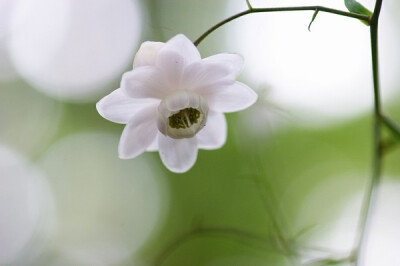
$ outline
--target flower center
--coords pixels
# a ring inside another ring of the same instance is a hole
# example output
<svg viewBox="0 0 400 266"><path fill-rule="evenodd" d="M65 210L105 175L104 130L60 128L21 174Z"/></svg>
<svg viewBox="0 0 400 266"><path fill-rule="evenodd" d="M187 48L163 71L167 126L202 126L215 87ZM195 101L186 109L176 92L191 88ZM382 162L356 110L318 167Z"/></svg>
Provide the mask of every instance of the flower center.
<svg viewBox="0 0 400 266"><path fill-rule="evenodd" d="M176 129L185 128L189 128L194 124L198 123L198 121L201 115L200 111L196 109L192 108L187 108L182 110L181 110L177 113L174 114L168 118L169 120L169 126Z"/></svg>
<svg viewBox="0 0 400 266"><path fill-rule="evenodd" d="M208 107L202 97L193 92L187 91L177 91L162 100L158 108L158 113L157 126L161 133L172 138L178 139L185 138L190 138L196 135L205 125L208 113Z"/></svg>

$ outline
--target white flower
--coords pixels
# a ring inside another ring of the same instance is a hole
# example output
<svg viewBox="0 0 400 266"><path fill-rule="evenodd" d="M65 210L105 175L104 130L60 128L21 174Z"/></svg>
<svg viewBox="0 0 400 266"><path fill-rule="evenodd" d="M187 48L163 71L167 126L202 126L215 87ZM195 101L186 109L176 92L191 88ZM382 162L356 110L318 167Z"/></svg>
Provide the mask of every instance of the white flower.
<svg viewBox="0 0 400 266"><path fill-rule="evenodd" d="M137 53L133 65L133 70L124 74L119 88L98 102L96 106L99 113L105 118L113 122L127 124L120 139L119 150L119 158L133 158L146 151L159 151L161 159L167 168L174 172L182 173L190 169L196 161L198 149L218 149L226 142L227 129L225 117L223 113L239 111L248 107L256 101L257 94L245 85L234 80L243 66L243 59L237 54L219 54L202 59L197 49L190 40L180 33L165 43L155 42L144 42Z"/></svg>

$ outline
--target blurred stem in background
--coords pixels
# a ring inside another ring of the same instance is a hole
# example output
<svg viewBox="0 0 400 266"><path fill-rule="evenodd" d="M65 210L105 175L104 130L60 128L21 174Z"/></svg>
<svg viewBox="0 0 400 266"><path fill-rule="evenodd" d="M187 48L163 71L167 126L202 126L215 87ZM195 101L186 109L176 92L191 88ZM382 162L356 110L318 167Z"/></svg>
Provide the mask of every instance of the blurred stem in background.
<svg viewBox="0 0 400 266"><path fill-rule="evenodd" d="M231 16L214 25L193 42L197 46L210 34L224 25L229 22L246 15L256 13L280 12L295 11L315 11L310 24L311 25L319 11L357 19L370 27L370 34L374 98L373 147L373 152L371 176L366 190L359 220L358 232L356 235L355 244L352 252L348 256L341 258L324 258L311 261L306 265L319 265L323 263L331 265L348 262L359 266L368 237L368 229L379 184L381 178L382 164L384 153L384 149L389 148L384 145L382 134L382 127L384 126L392 133L395 138L391 143L392 144L400 140L400 127L382 113L380 94L379 69L378 46L378 22L382 4L382 0L376 0L374 11L372 13L355 1L351 0L345 0L345 3L350 12L343 11L320 6L285 7L267 8L253 8L250 2L246 0L248 9ZM171 243L160 255L157 259L157 265L161 265L164 259L177 248L182 244L191 238L202 234L211 235L216 235L244 240L262 247L269 244L271 239L266 236L261 236L234 228L222 228L204 227L200 226L184 234ZM287 236L282 230L281 215L279 211L269 214L272 218L273 227L276 231L276 235L271 237L277 239L277 244L283 253L287 254L289 258L293 258L298 252L293 242L296 238L293 239ZM274 210L269 205L274 204L274 197L270 186L261 181L257 173L251 173L255 177L254 181L259 190L260 195L267 210ZM259 165L264 165L259 162Z"/></svg>
<svg viewBox="0 0 400 266"><path fill-rule="evenodd" d="M378 22L382 4L382 0L377 0L376 3L373 14L370 21L370 30L371 50L373 77L374 99L374 113L373 136L373 152L372 173L368 188L364 197L364 202L361 211L359 226L359 232L354 251L353 259L356 265L360 264L362 253L367 241L367 231L371 218L373 204L375 200L381 177L383 153L382 152L382 143L383 145L381 130L382 120L381 112L382 114L381 105L380 92L379 69L378 46Z"/></svg>

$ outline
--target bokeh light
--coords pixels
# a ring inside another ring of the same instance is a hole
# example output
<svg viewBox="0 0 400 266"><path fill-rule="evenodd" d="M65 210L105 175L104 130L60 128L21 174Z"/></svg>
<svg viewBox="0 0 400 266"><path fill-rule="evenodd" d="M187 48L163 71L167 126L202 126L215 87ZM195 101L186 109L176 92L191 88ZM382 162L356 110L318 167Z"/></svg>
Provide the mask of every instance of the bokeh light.
<svg viewBox="0 0 400 266"><path fill-rule="evenodd" d="M285 125L291 122L291 116L282 108L275 103L271 101L270 96L270 88L262 87L260 88L255 88L258 93L258 98L256 103L248 109L243 111L240 115L240 121L244 128L251 136L258 137L263 137L268 136L278 131Z"/></svg>
<svg viewBox="0 0 400 266"><path fill-rule="evenodd" d="M363 198L363 193L360 188L357 194L352 193L336 193L336 197L340 194L343 196L337 198L335 203L326 193L333 195L332 190L328 188L334 184L338 190L344 189L348 189L351 178L341 178L342 181L332 180L317 187L308 200L308 210L304 209L301 213L303 218L299 219L304 221L308 213L315 217L312 210L319 209L320 219L325 221L319 225L315 225L308 240L308 245L320 249L317 251L308 252L303 262L310 261L328 256L344 257L350 253L357 237L359 219L359 215ZM379 187L377 200L373 207L373 213L371 221L368 228L369 235L367 244L362 252L362 260L360 265L369 266L377 265L388 266L400 264L398 253L398 241L400 234L400 230L398 226L400 222L400 210L397 203L400 199L400 183L394 179L386 176L381 186ZM329 208L320 204L317 202L323 202L329 206Z"/></svg>
<svg viewBox="0 0 400 266"><path fill-rule="evenodd" d="M10 25L12 12L15 5L13 0L2 0L0 3L0 81L7 81L13 79L17 76L15 71L12 65L10 58L8 43L11 32Z"/></svg>
<svg viewBox="0 0 400 266"><path fill-rule="evenodd" d="M138 1L124 0L117 1L107 0L86 0L82 1L64 0L55 1L49 0L17 0L15 4L11 25L12 29L12 34L10 42L11 58L19 74L37 89L55 98L79 102L93 100L106 91L111 83L121 76L121 72L130 65L141 33L141 18L140 7Z"/></svg>
<svg viewBox="0 0 400 266"><path fill-rule="evenodd" d="M312 125L327 125L333 122L351 118L371 110L372 98L372 77L369 38L369 28L358 21L320 12L311 27L311 33L307 29L313 13L309 12L295 12L260 14L249 15L240 23L236 23L227 30L227 47L243 55L246 60L246 67L243 75L254 84L261 84L266 83L271 87L270 100L281 106L292 114L298 123ZM381 47L382 68L386 70L382 76L382 82L385 86L384 99L390 99L394 94L398 80L397 70L400 65L400 55L397 47L400 41L398 31L395 26L395 14L384 9L382 16ZM340 9L345 9L343 1L308 1L307 5L322 5ZM281 1L271 4L282 6L296 5L291 1ZM262 1L255 1L254 6L266 6ZM231 10L240 9L231 6ZM243 0L239 5L244 7ZM259 25L263 25L261 30Z"/></svg>
<svg viewBox="0 0 400 266"><path fill-rule="evenodd" d="M32 260L42 252L45 246L47 238L50 234L53 228L54 216L54 204L52 195L45 177L42 172L25 158L13 150L3 145L0 145L0 251L0 265L25 265L30 264Z"/></svg>
<svg viewBox="0 0 400 266"><path fill-rule="evenodd" d="M116 265L130 258L151 234L162 222L163 213L167 210L166 192L162 177L155 170L151 163L142 158L132 161L120 160L117 155L118 137L113 135L97 133L82 133L69 136L61 140L48 150L40 161L40 165L49 178L50 186L54 192L58 215L57 228L53 237L53 248L57 250L58 261L56 265L64 265L70 263L74 265Z"/></svg>

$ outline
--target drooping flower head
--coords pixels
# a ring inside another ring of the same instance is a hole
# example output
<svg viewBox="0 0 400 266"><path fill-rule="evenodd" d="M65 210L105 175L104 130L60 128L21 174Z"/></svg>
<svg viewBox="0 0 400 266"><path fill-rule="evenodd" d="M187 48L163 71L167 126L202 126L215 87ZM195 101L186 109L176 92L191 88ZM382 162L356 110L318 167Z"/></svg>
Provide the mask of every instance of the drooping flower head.
<svg viewBox="0 0 400 266"><path fill-rule="evenodd" d="M144 42L141 46L134 59L133 70L125 73L122 77L120 88L114 91L99 101L96 106L99 113L105 118L116 123L126 124L119 143L119 158L133 158L146 151L159 151L161 159L167 168L174 172L186 172L193 166L196 160L198 149L218 149L226 142L227 128L225 117L223 113L239 111L248 107L256 101L257 95L247 86L235 80L241 70L243 63L242 57L236 54L219 54L201 59L199 52L192 42L180 33L165 43L157 42Z"/></svg>

